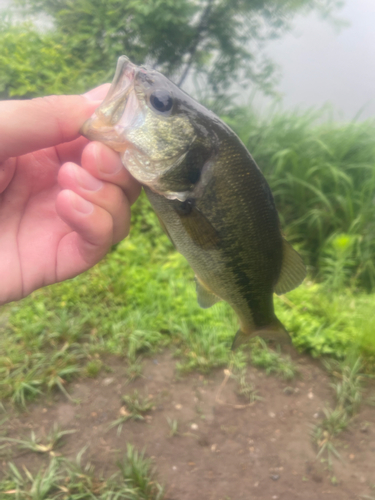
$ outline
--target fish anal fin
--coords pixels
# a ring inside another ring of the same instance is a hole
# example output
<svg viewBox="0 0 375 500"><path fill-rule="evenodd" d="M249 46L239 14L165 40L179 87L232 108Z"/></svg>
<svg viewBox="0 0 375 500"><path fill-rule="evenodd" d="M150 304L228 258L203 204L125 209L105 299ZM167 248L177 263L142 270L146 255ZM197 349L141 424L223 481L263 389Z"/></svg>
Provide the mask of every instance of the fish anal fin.
<svg viewBox="0 0 375 500"><path fill-rule="evenodd" d="M216 295L207 288L200 279L196 275L195 279L196 283L196 290L198 303L201 308L208 308L215 304L216 303L222 299Z"/></svg>
<svg viewBox="0 0 375 500"><path fill-rule="evenodd" d="M245 328L242 325L236 333L231 348L233 350L240 346L240 345L245 344L250 340L258 336L265 340L270 341L277 344L284 345L291 345L291 339L289 334L280 321L276 317L275 321L264 327L251 329Z"/></svg>
<svg viewBox="0 0 375 500"><path fill-rule="evenodd" d="M283 258L281 271L277 282L274 288L275 293L279 295L283 294L295 288L302 283L306 275L306 269L301 257L286 240L283 239Z"/></svg>

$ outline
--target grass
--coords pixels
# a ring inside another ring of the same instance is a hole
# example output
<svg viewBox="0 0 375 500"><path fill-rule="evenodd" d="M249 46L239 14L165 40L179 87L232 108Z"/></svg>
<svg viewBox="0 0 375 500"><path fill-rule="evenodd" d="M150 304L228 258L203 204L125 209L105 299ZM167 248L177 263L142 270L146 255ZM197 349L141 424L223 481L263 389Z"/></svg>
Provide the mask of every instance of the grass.
<svg viewBox="0 0 375 500"><path fill-rule="evenodd" d="M232 355L232 362L231 364L232 368L231 375L237 383L237 394L242 398L248 403L252 403L258 400L262 399L258 394L257 390L252 383L248 381L247 371L248 360L246 354L240 350Z"/></svg>
<svg viewBox="0 0 375 500"><path fill-rule="evenodd" d="M177 355L179 372L184 373L194 370L206 373L214 368L229 366L232 339L238 327L234 312L223 302L207 310L200 309L195 296L194 274L182 256L176 253L143 195L134 208L130 237L116 246L102 262L86 273L72 280L34 292L30 297L0 309L0 317L7 317L6 326L1 326L0 345L0 399L10 398L15 404L25 406L27 401L57 389L69 398L68 382L79 375L95 377L105 365L104 357L110 355L125 356L128 378L132 380L142 374L141 358L151 355L168 346ZM343 359L349 349L361 354L366 372L375 373L375 335L373 317L375 294L366 293L372 286L375 249L374 212L373 206L375 149L372 123L341 125L317 122L318 114L276 114L262 121L248 110L244 116L236 112L229 120L260 164L273 188L287 237L295 242L310 265L310 272L323 282L308 281L285 297L275 298L277 315L290 332L296 348L318 357L323 355ZM272 354L258 349L253 355L253 363L266 364L268 370L290 376L288 364L272 368Z"/></svg>
<svg viewBox="0 0 375 500"><path fill-rule="evenodd" d="M136 389L132 394L124 395L122 399L125 404L127 409L132 416L139 418L144 414L152 410L155 404L150 397L144 397L139 394Z"/></svg>
<svg viewBox="0 0 375 500"><path fill-rule="evenodd" d="M268 375L272 373L286 380L290 380L296 376L298 372L296 365L291 360L288 356L283 355L279 352L276 352L268 348L264 340L259 338L252 347L250 356L251 362L253 365L259 368L263 368Z"/></svg>
<svg viewBox="0 0 375 500"><path fill-rule="evenodd" d="M167 421L169 428L169 437L173 437L178 435L179 433L179 429L178 431L179 424L177 419L171 419L168 417L167 416Z"/></svg>
<svg viewBox="0 0 375 500"><path fill-rule="evenodd" d="M0 442L14 443L18 445L22 449L28 450L39 453L52 453L61 443L65 435L69 435L76 432L75 430L62 430L55 424L43 442L41 438L37 437L33 431L31 431L30 439L20 439L4 438L0 438Z"/></svg>
<svg viewBox="0 0 375 500"><path fill-rule="evenodd" d="M129 500L161 500L163 496L163 489L161 485L154 480L154 473L152 469L152 463L150 459L145 458L145 454L144 451L138 452L132 445L128 444L127 449L127 454L119 464L119 466L123 480L133 489L133 496L129 496Z"/></svg>
<svg viewBox="0 0 375 500"><path fill-rule="evenodd" d="M362 359L351 354L343 361L331 360L325 361L325 366L330 373L333 379L331 386L335 394L335 408L324 408L324 418L318 425L314 427L312 435L314 441L318 448L318 457L326 455L329 468L332 469L332 457L341 458L336 446L337 440L337 436L350 425L352 417L358 412L362 398L363 382L364 378L362 374L363 366Z"/></svg>
<svg viewBox="0 0 375 500"><path fill-rule="evenodd" d="M122 406L120 410L120 417L112 422L109 426L108 430L116 426L118 429L117 431L119 435L121 433L123 424L128 420L139 420L141 421L145 420L145 414L149 413L153 409L155 405L151 398L140 395L136 389L132 394L124 395L122 399L126 406Z"/></svg>
<svg viewBox="0 0 375 500"><path fill-rule="evenodd" d="M8 463L8 472L6 478L0 482L0 497L18 500L59 500L63 499L82 500L163 500L163 487L156 481L151 460L145 457L145 453L137 451L132 445L128 444L126 454L118 464L119 472L107 479L96 475L94 468L88 464L84 467L81 463L82 451L77 457L76 463L63 458L52 457L46 466L41 467L34 475L26 467L21 471L12 463Z"/></svg>

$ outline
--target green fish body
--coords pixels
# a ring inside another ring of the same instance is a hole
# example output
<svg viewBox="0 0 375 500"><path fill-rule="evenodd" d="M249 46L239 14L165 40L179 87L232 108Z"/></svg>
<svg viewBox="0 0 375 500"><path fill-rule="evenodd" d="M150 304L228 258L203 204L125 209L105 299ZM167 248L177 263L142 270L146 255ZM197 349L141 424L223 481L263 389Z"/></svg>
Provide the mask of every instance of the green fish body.
<svg viewBox="0 0 375 500"><path fill-rule="evenodd" d="M273 293L282 294L298 286L305 277L305 268L299 255L282 236L277 212L271 191L263 175L248 151L235 133L216 116L178 88L160 73L135 66L124 56L119 59L115 77L108 95L91 119L83 125L82 133L88 138L102 141L121 153L123 163L133 176L143 184L147 195L165 231L179 252L183 254L195 272L198 300L201 307L209 307L221 299L227 301L239 317L240 328L234 341L234 347L256 335L283 342L289 337L274 313Z"/></svg>

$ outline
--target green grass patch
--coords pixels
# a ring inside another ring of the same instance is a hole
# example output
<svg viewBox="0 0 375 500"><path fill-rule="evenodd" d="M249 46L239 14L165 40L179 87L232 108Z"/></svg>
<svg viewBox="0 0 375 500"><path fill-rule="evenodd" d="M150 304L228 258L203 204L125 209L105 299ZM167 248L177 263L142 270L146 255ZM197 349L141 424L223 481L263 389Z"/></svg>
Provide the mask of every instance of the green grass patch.
<svg viewBox="0 0 375 500"><path fill-rule="evenodd" d="M270 350L263 339L258 339L258 341L252 346L250 355L251 363L258 368L263 368L267 374L274 374L286 380L290 380L296 376L298 372L296 365L292 361L289 356L283 355L279 352Z"/></svg>
<svg viewBox="0 0 375 500"><path fill-rule="evenodd" d="M333 464L332 457L341 458L340 454L337 449L337 436L349 426L353 417L359 410L362 399L364 376L362 372L364 367L361 357L356 357L354 352L350 352L344 360L326 360L325 365L332 377L332 381L331 386L335 394L335 404L334 408L327 407L323 409L324 417L318 425L314 426L312 433L312 438L318 449L318 457L325 455L330 470L332 470Z"/></svg>
<svg viewBox="0 0 375 500"><path fill-rule="evenodd" d="M81 454L77 456L76 462L69 461L63 457L52 457L46 466L41 467L37 472L32 474L27 468L20 470L13 463L9 462L7 477L0 482L0 498L11 498L17 500L53 500L64 499L97 500L163 500L163 488L155 479L155 473L150 459L146 458L144 452L137 451L132 445L128 444L126 454L118 464L119 472L107 479L96 475L94 468L89 465L81 466Z"/></svg>
<svg viewBox="0 0 375 500"><path fill-rule="evenodd" d="M182 256L176 253L166 237L161 233L154 214L146 209L144 219L136 212L135 227L129 238L118 245L102 262L86 273L72 280L37 291L23 301L7 306L8 323L0 337L0 397L7 397L20 404L47 391L57 389L67 394L66 383L82 372L89 376L96 376L103 365L102 357L106 354L120 355L128 360L129 377L133 378L142 374L139 358L169 346L173 349L178 357L178 368L183 372L194 370L207 372L213 368L228 365L232 339L238 327L235 315L227 304L220 303L204 311L197 305L193 272ZM375 296L346 289L333 293L326 285L307 282L284 297L275 299L277 315L291 333L295 347L316 356L325 355L343 358L348 349L354 349L363 356L368 372L375 368L375 339L373 321ZM141 200L141 210L145 202Z"/></svg>
<svg viewBox="0 0 375 500"><path fill-rule="evenodd" d="M308 281L284 297L276 298L276 314L291 333L294 345L300 350L309 352L315 357L326 355L339 358L343 358L349 350L362 355L368 371L374 371L375 365L375 327L374 322L375 294L360 293L345 289L340 292L333 293L323 284L317 284Z"/></svg>

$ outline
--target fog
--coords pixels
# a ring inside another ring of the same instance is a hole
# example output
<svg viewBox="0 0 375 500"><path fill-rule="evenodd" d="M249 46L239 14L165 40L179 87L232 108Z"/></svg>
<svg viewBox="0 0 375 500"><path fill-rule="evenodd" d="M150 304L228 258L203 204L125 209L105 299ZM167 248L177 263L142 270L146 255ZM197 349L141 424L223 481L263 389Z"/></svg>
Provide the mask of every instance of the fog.
<svg viewBox="0 0 375 500"><path fill-rule="evenodd" d="M338 30L312 13L309 17L295 19L295 29L280 40L271 42L268 46L267 52L281 67L282 78L276 89L284 95L283 102L285 107L300 107L321 106L326 103L331 103L339 116L348 119L352 118L362 109L361 118L375 116L375 0L346 0L345 5L338 13L338 17L350 22L349 26Z"/></svg>
<svg viewBox="0 0 375 500"><path fill-rule="evenodd" d="M266 52L281 67L281 78L276 90L283 96L283 104L285 108L320 106L330 102L336 111L335 116L350 119L360 113L361 118L375 116L375 0L346 0L345 5L336 15L350 23L347 27L337 30L329 22L324 21L314 14L296 18L293 31L287 34L283 38L269 43ZM11 4L10 0L0 0L0 9Z"/></svg>

